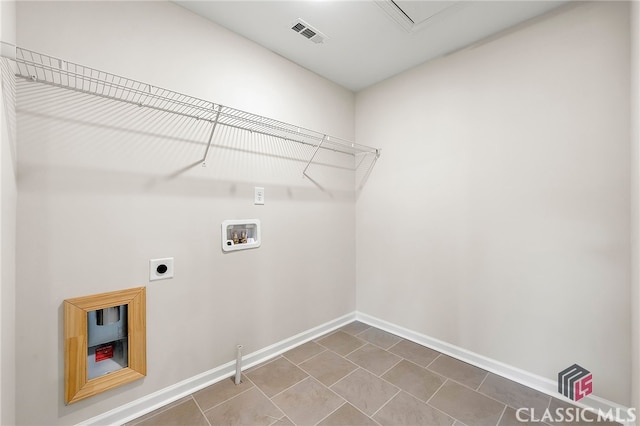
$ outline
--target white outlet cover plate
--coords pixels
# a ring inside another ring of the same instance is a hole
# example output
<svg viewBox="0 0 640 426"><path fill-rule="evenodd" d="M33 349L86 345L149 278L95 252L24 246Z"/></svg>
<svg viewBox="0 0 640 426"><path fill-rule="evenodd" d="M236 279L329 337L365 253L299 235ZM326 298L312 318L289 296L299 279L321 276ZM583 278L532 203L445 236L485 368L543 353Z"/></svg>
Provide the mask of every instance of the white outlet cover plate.
<svg viewBox="0 0 640 426"><path fill-rule="evenodd" d="M265 194L264 187L254 187L254 204L257 205L264 205L265 203Z"/></svg>
<svg viewBox="0 0 640 426"><path fill-rule="evenodd" d="M149 262L149 280L152 281L158 280L169 279L174 277L174 258L161 258L159 259L151 259ZM160 274L157 269L161 265L165 265L167 268L166 272Z"/></svg>

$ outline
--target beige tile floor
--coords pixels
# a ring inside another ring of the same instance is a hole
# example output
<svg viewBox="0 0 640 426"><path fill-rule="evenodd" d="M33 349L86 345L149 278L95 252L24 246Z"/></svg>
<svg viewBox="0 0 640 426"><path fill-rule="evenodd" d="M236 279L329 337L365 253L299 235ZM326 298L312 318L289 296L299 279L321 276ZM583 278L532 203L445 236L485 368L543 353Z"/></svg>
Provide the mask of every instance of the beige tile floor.
<svg viewBox="0 0 640 426"><path fill-rule="evenodd" d="M266 425L337 425L347 426L374 425L451 425L486 426L523 425L516 419L516 410L521 407L535 408L537 412L567 406L565 402L386 332L359 322L354 322L336 331L300 346L246 372L240 385L235 385L231 379L224 380L128 423L127 426L164 425Z"/></svg>

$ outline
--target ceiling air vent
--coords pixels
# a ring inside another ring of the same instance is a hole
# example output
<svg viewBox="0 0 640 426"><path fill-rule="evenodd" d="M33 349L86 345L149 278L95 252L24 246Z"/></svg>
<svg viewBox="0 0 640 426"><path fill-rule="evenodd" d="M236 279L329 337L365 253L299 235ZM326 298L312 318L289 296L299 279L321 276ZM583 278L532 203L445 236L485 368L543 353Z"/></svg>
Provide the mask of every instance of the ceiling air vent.
<svg viewBox="0 0 640 426"><path fill-rule="evenodd" d="M315 43L322 43L329 38L328 37L315 28L310 25L302 19L298 18L292 25L292 29L299 34L312 41Z"/></svg>

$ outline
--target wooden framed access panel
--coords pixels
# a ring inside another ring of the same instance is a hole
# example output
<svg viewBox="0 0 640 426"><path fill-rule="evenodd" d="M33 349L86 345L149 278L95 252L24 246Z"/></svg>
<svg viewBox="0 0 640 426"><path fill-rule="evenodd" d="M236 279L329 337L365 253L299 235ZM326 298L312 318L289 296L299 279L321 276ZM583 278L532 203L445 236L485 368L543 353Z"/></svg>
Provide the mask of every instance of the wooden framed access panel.
<svg viewBox="0 0 640 426"><path fill-rule="evenodd" d="M65 368L65 403L70 404L136 380L146 376L146 287L136 288L64 300L64 346Z"/></svg>

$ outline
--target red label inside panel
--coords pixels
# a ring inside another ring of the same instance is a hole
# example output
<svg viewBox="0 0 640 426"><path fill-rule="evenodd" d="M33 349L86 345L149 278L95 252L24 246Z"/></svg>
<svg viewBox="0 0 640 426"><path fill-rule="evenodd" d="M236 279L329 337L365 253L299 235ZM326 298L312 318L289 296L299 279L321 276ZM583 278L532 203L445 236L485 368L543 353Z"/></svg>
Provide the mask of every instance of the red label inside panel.
<svg viewBox="0 0 640 426"><path fill-rule="evenodd" d="M114 351L113 345L107 345L96 348L95 357L95 362L97 362L112 358L113 358L113 349Z"/></svg>

